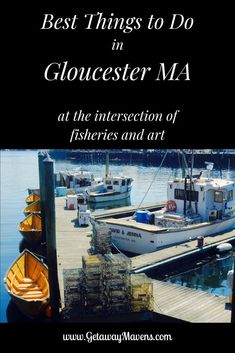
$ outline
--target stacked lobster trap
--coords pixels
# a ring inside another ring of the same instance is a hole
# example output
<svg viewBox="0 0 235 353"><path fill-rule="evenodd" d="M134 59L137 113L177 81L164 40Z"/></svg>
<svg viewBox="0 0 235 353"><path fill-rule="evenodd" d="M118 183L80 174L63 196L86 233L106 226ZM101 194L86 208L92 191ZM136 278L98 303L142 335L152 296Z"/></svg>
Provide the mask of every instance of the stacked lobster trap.
<svg viewBox="0 0 235 353"><path fill-rule="evenodd" d="M144 274L131 274L131 259L123 254L111 254L111 236L106 225L102 224L93 224L93 241L94 251L100 253L93 255L83 256L82 261L82 269L74 270L64 270L64 282L65 316L70 318L84 314L97 314L108 315L114 313L123 313L144 311L153 309L153 286L151 280Z"/></svg>
<svg viewBox="0 0 235 353"><path fill-rule="evenodd" d="M93 255L89 256L83 256L82 261L83 269L82 267L83 273L82 283L83 301L83 307L85 312L92 313L98 313L104 311L105 301L104 289L103 274L103 259L102 255Z"/></svg>
<svg viewBox="0 0 235 353"><path fill-rule="evenodd" d="M114 254L105 254L104 257L105 263L103 276L104 278L105 289L106 303L106 311L111 313L116 312L124 313L130 311L130 282L131 260L124 255L120 254L112 255Z"/></svg>
<svg viewBox="0 0 235 353"><path fill-rule="evenodd" d="M67 319L71 318L72 316L76 316L80 314L83 310L83 302L84 302L82 294L82 286L81 288L83 273L82 269L64 269L63 271L64 287L64 300L65 306L63 312L63 316L66 320Z"/></svg>
<svg viewBox="0 0 235 353"><path fill-rule="evenodd" d="M111 233L105 223L100 223L98 224L97 222L91 221L93 228L93 233L91 241L91 252L94 254L106 254L111 253L112 244Z"/></svg>

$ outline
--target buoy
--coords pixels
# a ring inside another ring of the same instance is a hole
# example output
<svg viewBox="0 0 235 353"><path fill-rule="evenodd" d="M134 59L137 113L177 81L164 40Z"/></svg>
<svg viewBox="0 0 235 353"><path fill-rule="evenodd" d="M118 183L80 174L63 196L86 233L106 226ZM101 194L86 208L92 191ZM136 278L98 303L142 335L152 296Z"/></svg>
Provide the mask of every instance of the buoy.
<svg viewBox="0 0 235 353"><path fill-rule="evenodd" d="M44 312L45 316L49 318L53 317L52 316L52 312L51 305L49 305L45 308Z"/></svg>
<svg viewBox="0 0 235 353"><path fill-rule="evenodd" d="M230 270L229 272L228 270L227 277L227 284L230 289L231 287L231 292L229 296L229 303L232 304L232 296L233 282L234 270Z"/></svg>
<svg viewBox="0 0 235 353"><path fill-rule="evenodd" d="M175 212L177 210L177 206L175 201L173 200L168 200L166 206L167 211L171 211Z"/></svg>
<svg viewBox="0 0 235 353"><path fill-rule="evenodd" d="M228 270L227 277L227 283L229 288L233 288L233 282L234 270L230 270L229 272Z"/></svg>
<svg viewBox="0 0 235 353"><path fill-rule="evenodd" d="M218 244L220 245L216 246L216 251L220 253L226 252L231 250L232 249L232 245L229 243L221 243L223 244Z"/></svg>

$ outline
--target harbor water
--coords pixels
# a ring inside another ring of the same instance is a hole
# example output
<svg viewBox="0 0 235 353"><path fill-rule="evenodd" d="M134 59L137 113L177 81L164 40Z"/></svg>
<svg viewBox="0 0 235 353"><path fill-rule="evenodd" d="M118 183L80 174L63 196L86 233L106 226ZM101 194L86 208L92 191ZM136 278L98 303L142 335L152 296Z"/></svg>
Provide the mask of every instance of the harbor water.
<svg viewBox="0 0 235 353"><path fill-rule="evenodd" d="M19 256L20 244L22 237L17 228L19 224L23 219L23 210L25 206L25 199L28 193L26 188L38 188L38 164L37 151L0 151L0 194L1 198L0 203L0 270L0 322L5 322L9 321L8 312L10 298L5 289L3 280L7 270L15 259ZM126 164L119 165L110 163L110 170L113 175L124 175L132 177L134 181L130 200L124 200L122 204L119 203L115 204L116 207L123 206L127 204L139 205L141 201L145 204L166 200L166 188L168 180L173 176L181 176L181 169L163 168L157 175L158 167ZM81 167L90 171L97 177L103 177L105 173L105 166L100 164L77 164L71 161L56 161L55 166L55 171L70 169ZM230 265L225 261L225 270L222 261L220 263L220 271L208 272L213 273L208 281L208 288L201 287L202 290L214 290L216 284L221 272L225 273L231 267L232 261ZM186 283L185 278L176 277L173 281ZM219 177L220 172L215 169L211 175ZM230 178L235 179L235 170L231 170ZM204 277L208 275L202 271L200 274L205 283ZM114 205L101 205L105 208L109 208L114 207ZM223 276L222 285L226 287L226 282ZM146 193L151 183L153 183L148 193ZM198 273L194 273L197 279L200 277ZM227 171L223 170L223 176L226 176ZM223 295L228 295L225 290ZM195 173L200 172L195 169ZM194 278L189 280L193 282Z"/></svg>
<svg viewBox="0 0 235 353"><path fill-rule="evenodd" d="M172 283L191 288L208 292L214 294L229 297L231 290L228 286L227 281L227 274L233 267L235 259L235 247L232 251L223 255L219 255L215 256L207 261L208 260L196 262L193 267L195 268L184 271L184 272L166 279L166 281Z"/></svg>

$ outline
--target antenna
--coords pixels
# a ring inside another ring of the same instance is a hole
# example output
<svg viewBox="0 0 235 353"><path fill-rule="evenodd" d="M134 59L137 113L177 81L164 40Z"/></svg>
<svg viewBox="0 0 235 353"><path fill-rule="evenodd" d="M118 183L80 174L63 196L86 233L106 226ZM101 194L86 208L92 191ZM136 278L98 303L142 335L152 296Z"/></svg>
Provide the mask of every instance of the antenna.
<svg viewBox="0 0 235 353"><path fill-rule="evenodd" d="M214 164L213 162L205 162L207 171L208 171L208 180L212 179L211 178L211 171L213 170Z"/></svg>
<svg viewBox="0 0 235 353"><path fill-rule="evenodd" d="M108 177L109 175L109 153L110 152L106 151L106 168L105 177Z"/></svg>
<svg viewBox="0 0 235 353"><path fill-rule="evenodd" d="M191 159L191 173L190 171L191 178L192 178L194 163L194 151L192 148Z"/></svg>
<svg viewBox="0 0 235 353"><path fill-rule="evenodd" d="M228 160L228 166L227 175L227 179L230 179L231 175L230 166L230 157Z"/></svg>

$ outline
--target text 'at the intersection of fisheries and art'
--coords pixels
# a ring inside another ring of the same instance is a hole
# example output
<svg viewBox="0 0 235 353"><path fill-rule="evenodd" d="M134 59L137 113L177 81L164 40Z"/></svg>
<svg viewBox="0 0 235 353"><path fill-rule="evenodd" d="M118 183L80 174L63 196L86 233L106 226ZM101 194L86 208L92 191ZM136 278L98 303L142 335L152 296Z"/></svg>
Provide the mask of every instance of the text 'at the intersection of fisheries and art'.
<svg viewBox="0 0 235 353"><path fill-rule="evenodd" d="M167 129L156 129L155 125L159 127L162 122L166 127L166 124L170 125L174 125L180 113L178 109L173 112L163 113L156 113L148 111L149 110L132 113L118 113L110 111L106 112L102 112L98 110L92 113L90 112L85 112L81 109L73 112L69 111L65 113L60 113L58 116L58 122L62 123L71 122L76 126L88 123L92 126L95 126L100 123L109 123L109 127L113 123L135 123L135 126L142 126L137 130L133 131L123 131L121 132L106 128L102 131L93 131L88 128L74 127L71 132L69 138L70 143L78 141L118 141L116 140L125 141L141 141L145 140L152 141L164 141L167 134ZM144 123L154 123L154 131L146 130L143 126Z"/></svg>

